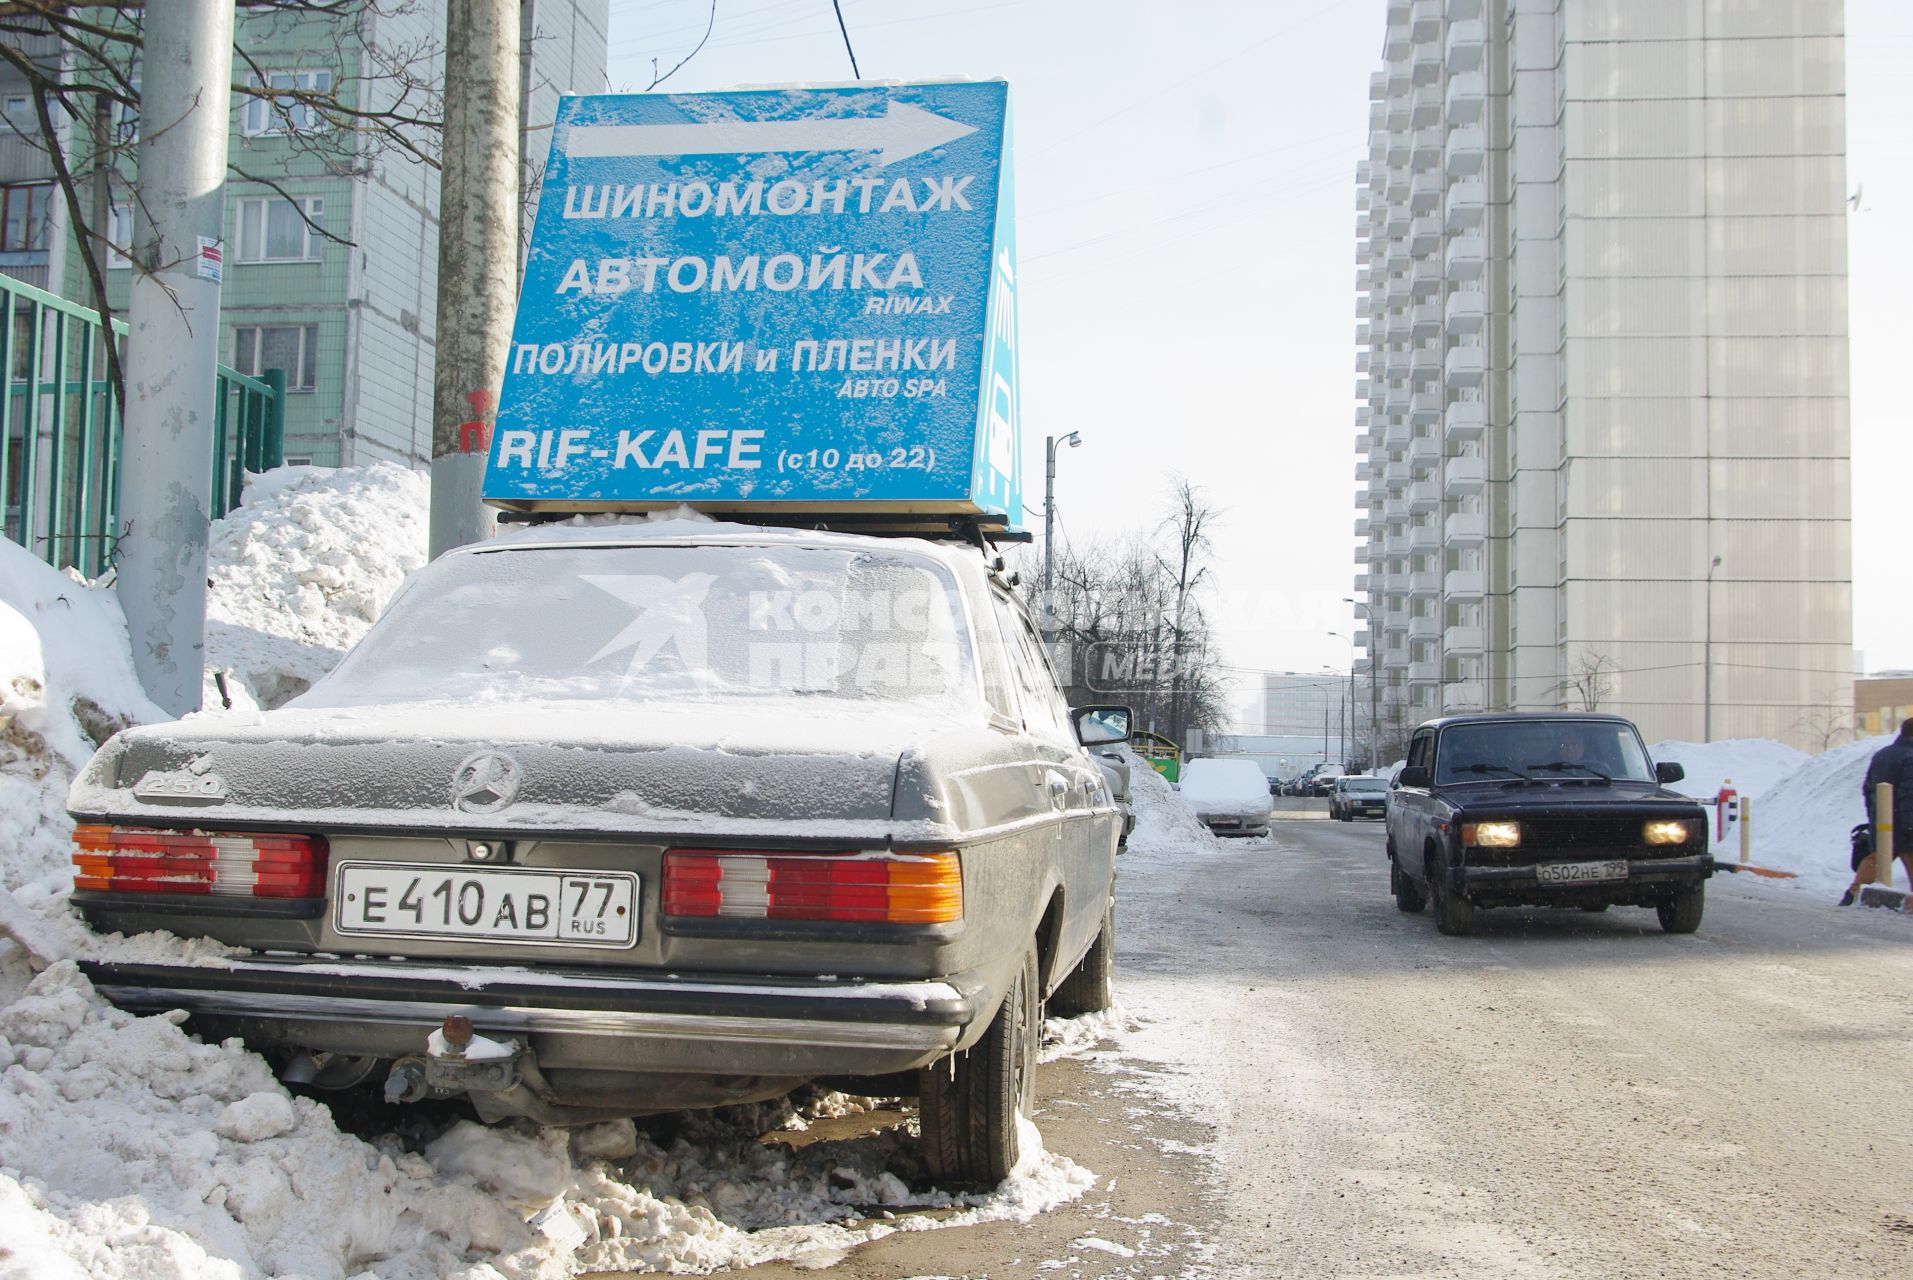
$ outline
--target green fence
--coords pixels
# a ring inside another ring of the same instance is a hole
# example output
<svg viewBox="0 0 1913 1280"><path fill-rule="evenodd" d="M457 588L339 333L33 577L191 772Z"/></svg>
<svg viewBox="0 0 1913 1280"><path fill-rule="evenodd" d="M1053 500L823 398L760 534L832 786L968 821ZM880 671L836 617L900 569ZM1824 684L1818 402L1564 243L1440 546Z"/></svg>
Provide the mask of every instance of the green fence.
<svg viewBox="0 0 1913 1280"><path fill-rule="evenodd" d="M88 577L99 576L111 563L120 526L118 517L122 426L119 406L111 390L99 314L0 273L0 386L0 495L5 495L4 534L56 567L72 567ZM222 365L217 367L214 442L210 465L212 484L211 514L217 519L238 504L244 473L281 465L283 457L284 374L276 369L251 378ZM116 319L113 330L123 338L127 325Z"/></svg>

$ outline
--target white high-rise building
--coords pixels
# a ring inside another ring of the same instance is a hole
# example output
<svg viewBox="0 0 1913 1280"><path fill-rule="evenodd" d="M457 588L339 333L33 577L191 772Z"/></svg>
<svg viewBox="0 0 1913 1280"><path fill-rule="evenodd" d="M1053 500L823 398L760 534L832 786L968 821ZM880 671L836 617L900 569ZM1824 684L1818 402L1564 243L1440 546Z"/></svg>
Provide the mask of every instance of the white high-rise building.
<svg viewBox="0 0 1913 1280"><path fill-rule="evenodd" d="M1649 739L1766 736L1807 743L1852 699L1843 0L1387 0L1383 68L1371 77L1370 153L1358 176L1358 481L1365 482L1356 585L1370 605L1367 647L1396 722L1462 709L1602 708L1635 717Z"/></svg>

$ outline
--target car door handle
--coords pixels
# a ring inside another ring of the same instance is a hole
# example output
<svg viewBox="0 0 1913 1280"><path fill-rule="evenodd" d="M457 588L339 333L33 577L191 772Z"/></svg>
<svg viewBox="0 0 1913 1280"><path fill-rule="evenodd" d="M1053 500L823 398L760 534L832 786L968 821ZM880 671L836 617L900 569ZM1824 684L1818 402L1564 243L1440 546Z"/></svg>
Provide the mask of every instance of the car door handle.
<svg viewBox="0 0 1913 1280"><path fill-rule="evenodd" d="M1070 781L1065 777L1053 771L1046 776L1046 785L1053 807L1059 808L1065 806L1071 787Z"/></svg>

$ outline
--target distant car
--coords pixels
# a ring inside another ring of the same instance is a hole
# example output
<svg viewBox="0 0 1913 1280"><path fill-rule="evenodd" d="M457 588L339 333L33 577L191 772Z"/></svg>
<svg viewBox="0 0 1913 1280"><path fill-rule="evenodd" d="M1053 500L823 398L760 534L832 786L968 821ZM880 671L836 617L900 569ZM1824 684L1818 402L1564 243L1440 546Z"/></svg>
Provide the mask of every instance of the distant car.
<svg viewBox="0 0 1913 1280"><path fill-rule="evenodd" d="M1112 797L1122 816L1122 824L1118 844L1119 849L1125 847L1136 823L1132 794L1131 767L1127 756L1119 749L1097 749L1091 753L1103 775Z"/></svg>
<svg viewBox="0 0 1913 1280"><path fill-rule="evenodd" d="M1318 798L1329 796L1338 780L1345 774L1339 765L1324 765L1312 776L1310 794Z"/></svg>
<svg viewBox="0 0 1913 1280"><path fill-rule="evenodd" d="M1713 871L1705 817L1698 804L1665 788L1685 775L1677 763L1654 764L1633 724L1622 717L1595 714L1535 713L1455 716L1429 722L1416 729L1386 815L1391 887L1399 909L1414 914L1431 901L1442 934L1468 934L1478 908L1525 905L1603 910L1610 905L1652 906L1667 933L1692 933L1702 921L1705 883Z"/></svg>
<svg viewBox="0 0 1913 1280"><path fill-rule="evenodd" d="M1265 776L1254 761L1206 758L1190 762L1181 772L1180 793L1197 817L1220 836L1266 836L1270 829L1270 803Z"/></svg>
<svg viewBox="0 0 1913 1280"><path fill-rule="evenodd" d="M77 906L100 932L169 931L234 947L216 966L168 960L87 964L97 990L123 1008L149 1013L185 1009L208 1042L238 1034L293 1080L321 1088L379 1087L393 1103L464 1095L487 1121L519 1116L554 1125L771 1099L817 1077L883 1077L877 1091L918 1093L923 1156L936 1180L994 1186L1015 1165L1034 1084L1041 1011L1085 1013L1109 1005L1119 813L1096 749L1130 737L1126 707L1066 708L1028 610L977 551L911 540L668 520L659 524L536 528L448 552L418 572L342 664L287 707L246 718L205 717L121 731L96 754L72 789Z"/></svg>
<svg viewBox="0 0 1913 1280"><path fill-rule="evenodd" d="M1330 797L1330 818L1342 821L1351 821L1357 817L1371 817L1380 818L1384 816L1389 784L1386 779L1371 777L1345 777L1334 782Z"/></svg>

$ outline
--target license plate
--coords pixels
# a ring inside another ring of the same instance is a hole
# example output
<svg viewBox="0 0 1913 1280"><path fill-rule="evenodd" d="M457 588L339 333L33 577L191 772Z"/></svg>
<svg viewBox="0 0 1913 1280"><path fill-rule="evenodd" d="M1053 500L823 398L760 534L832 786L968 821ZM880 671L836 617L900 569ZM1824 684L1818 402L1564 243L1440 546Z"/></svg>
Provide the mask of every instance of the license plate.
<svg viewBox="0 0 1913 1280"><path fill-rule="evenodd" d="M1628 875L1628 862L1623 859L1596 862L1541 864L1536 867L1536 878L1539 883L1574 883L1625 879Z"/></svg>
<svg viewBox="0 0 1913 1280"><path fill-rule="evenodd" d="M443 939L539 945L629 948L637 941L638 876L625 872L585 872L348 862L339 865L334 890L334 926L341 935Z"/></svg>

